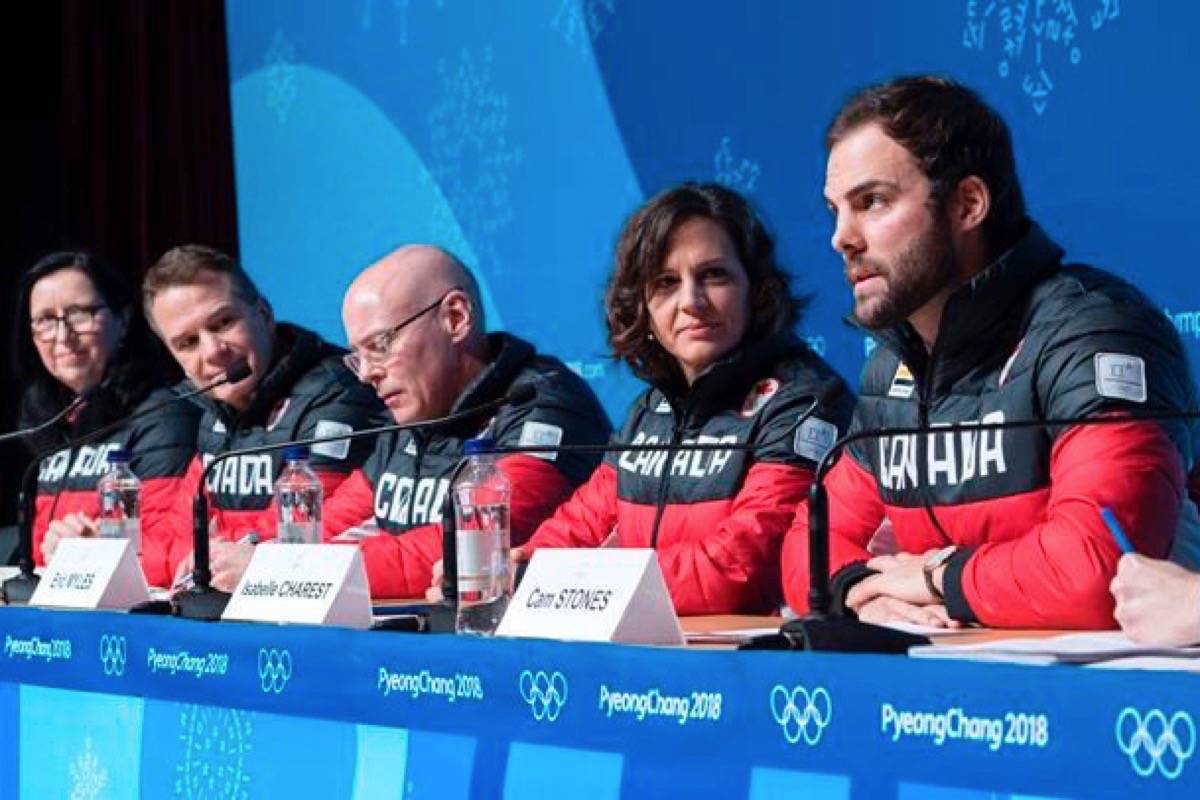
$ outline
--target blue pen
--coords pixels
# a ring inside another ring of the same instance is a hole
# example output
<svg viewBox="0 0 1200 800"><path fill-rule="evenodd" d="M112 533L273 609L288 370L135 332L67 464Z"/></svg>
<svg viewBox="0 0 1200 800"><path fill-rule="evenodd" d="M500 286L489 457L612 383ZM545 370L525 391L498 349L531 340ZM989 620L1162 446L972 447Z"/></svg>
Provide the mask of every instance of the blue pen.
<svg viewBox="0 0 1200 800"><path fill-rule="evenodd" d="M1136 552L1128 537L1120 525L1112 511L1107 507L1101 507L1100 514L1122 553L1127 554Z"/></svg>

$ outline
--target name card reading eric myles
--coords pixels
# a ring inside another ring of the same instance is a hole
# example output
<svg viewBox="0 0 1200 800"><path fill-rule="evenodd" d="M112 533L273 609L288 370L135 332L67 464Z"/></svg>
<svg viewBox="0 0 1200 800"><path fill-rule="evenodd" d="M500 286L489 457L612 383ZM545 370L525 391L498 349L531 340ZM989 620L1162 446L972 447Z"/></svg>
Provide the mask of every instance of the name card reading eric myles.
<svg viewBox="0 0 1200 800"><path fill-rule="evenodd" d="M648 549L540 549L536 551L497 631L497 635L508 636L654 644L683 644L683 637L654 552Z"/></svg>

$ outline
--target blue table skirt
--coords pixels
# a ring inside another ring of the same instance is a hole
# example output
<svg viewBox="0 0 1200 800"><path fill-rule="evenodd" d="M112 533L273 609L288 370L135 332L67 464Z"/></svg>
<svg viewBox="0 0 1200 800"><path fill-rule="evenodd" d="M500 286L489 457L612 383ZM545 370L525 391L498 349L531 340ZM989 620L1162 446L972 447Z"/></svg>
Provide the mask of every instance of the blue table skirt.
<svg viewBox="0 0 1200 800"><path fill-rule="evenodd" d="M0 798L19 797L593 797L643 796L898 798L1200 796L1200 756L1196 755L1200 702L1200 676L922 661L899 657L686 650L386 633L269 625L215 624L117 614L0 609Z"/></svg>

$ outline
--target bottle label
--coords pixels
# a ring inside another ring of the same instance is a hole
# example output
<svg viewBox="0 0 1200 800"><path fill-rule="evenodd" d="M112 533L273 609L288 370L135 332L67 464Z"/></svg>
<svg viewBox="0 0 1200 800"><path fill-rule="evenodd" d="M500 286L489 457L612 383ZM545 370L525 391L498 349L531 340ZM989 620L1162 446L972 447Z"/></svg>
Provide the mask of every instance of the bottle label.
<svg viewBox="0 0 1200 800"><path fill-rule="evenodd" d="M456 556L458 575L457 582L460 599L468 602L489 599L505 592L507 581L507 551L508 530L496 530L487 531L471 530L458 530L456 537Z"/></svg>

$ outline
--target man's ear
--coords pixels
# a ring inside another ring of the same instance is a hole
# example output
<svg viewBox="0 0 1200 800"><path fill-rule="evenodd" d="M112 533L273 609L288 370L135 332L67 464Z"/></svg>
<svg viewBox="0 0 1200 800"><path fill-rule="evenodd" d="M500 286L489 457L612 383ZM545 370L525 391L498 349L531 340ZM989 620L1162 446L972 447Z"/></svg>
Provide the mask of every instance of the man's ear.
<svg viewBox="0 0 1200 800"><path fill-rule="evenodd" d="M969 175L960 181L954 191L950 206L950 222L955 232L963 234L980 230L990 210L990 191L983 179L975 175Z"/></svg>
<svg viewBox="0 0 1200 800"><path fill-rule="evenodd" d="M452 341L459 342L468 338L472 331L475 321L475 314L469 298L466 293L460 290L456 290L449 293L442 305L441 312L443 322Z"/></svg>
<svg viewBox="0 0 1200 800"><path fill-rule="evenodd" d="M275 322L272 308L268 301L261 294L254 304L255 313L259 314L270 329L273 329Z"/></svg>

